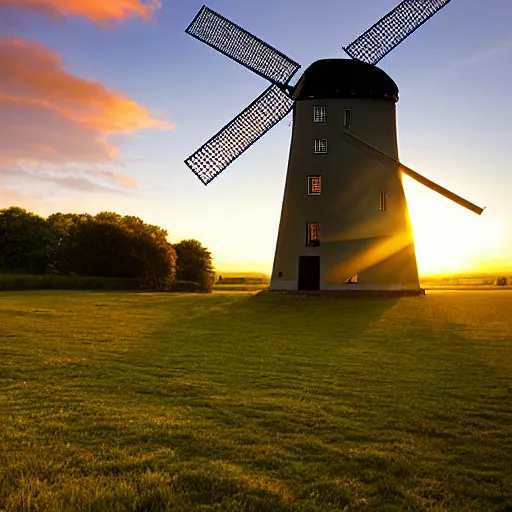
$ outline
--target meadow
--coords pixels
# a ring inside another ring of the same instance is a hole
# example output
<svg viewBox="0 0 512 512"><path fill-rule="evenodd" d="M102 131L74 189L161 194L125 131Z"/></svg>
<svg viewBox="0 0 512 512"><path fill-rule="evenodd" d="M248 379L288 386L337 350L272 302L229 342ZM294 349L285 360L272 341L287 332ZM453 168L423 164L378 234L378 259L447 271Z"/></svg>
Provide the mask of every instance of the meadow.
<svg viewBox="0 0 512 512"><path fill-rule="evenodd" d="M275 293L219 292L210 295L115 292L49 291L0 292L0 511L173 511L272 512L311 511L512 511L512 291L437 291L422 297L395 299L335 299Z"/></svg>

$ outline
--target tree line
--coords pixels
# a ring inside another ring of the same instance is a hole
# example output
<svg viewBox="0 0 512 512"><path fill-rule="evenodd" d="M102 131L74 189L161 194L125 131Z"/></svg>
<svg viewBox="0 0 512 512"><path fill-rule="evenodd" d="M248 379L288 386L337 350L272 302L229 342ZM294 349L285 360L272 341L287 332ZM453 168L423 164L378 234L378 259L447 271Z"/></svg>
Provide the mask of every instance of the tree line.
<svg viewBox="0 0 512 512"><path fill-rule="evenodd" d="M124 216L111 212L101 212L96 215L55 213L45 218L17 206L0 210L0 268L5 272L24 272L34 274L52 274L106 277L137 278L149 289L160 289L187 288L186 283L191 284L194 290L207 292L211 291L215 278L211 254L199 241L191 239L172 244L167 240L168 232L157 226L149 224L134 216Z"/></svg>

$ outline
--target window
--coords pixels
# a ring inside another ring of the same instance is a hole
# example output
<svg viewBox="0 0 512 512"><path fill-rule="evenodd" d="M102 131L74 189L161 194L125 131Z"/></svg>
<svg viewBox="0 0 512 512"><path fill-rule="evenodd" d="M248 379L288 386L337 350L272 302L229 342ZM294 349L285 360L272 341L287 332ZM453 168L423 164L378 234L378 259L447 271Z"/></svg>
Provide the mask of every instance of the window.
<svg viewBox="0 0 512 512"><path fill-rule="evenodd" d="M318 247L320 244L320 223L314 222L308 222L306 226L307 229L306 246L313 247Z"/></svg>
<svg viewBox="0 0 512 512"><path fill-rule="evenodd" d="M324 106L314 106L313 109L313 122L316 123L326 123L326 107Z"/></svg>
<svg viewBox="0 0 512 512"><path fill-rule="evenodd" d="M320 176L308 176L308 195L321 195L322 189L322 177Z"/></svg>
<svg viewBox="0 0 512 512"><path fill-rule="evenodd" d="M358 282L358 274L356 274L356 275L350 278L345 281L345 284L357 284Z"/></svg>
<svg viewBox="0 0 512 512"><path fill-rule="evenodd" d="M344 112L344 128L350 129L351 128L352 120L352 116L353 110L351 109L346 109Z"/></svg>
<svg viewBox="0 0 512 512"><path fill-rule="evenodd" d="M380 211L386 211L386 204L387 200L386 193L381 191L380 194L380 208L379 206Z"/></svg>
<svg viewBox="0 0 512 512"><path fill-rule="evenodd" d="M314 150L315 153L327 153L327 139L315 139Z"/></svg>
<svg viewBox="0 0 512 512"><path fill-rule="evenodd" d="M278 273L278 277L281 278L283 278L284 274L282 271L279 271Z"/></svg>

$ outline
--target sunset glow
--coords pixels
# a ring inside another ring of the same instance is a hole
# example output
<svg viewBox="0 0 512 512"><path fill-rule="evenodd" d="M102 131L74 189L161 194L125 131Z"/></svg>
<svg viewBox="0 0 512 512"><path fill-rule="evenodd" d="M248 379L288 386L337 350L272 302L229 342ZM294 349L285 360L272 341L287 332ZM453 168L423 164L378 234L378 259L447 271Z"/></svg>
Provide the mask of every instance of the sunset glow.
<svg viewBox="0 0 512 512"><path fill-rule="evenodd" d="M15 205L45 216L57 211L97 213L106 210L137 216L168 231L170 241L197 237L212 253L218 269L270 273L274 256L292 131L291 114L232 163L215 182L205 188L183 162L267 88L265 80L184 33L202 3L157 0L0 0L0 209ZM512 176L508 147L512 136L512 102L507 101L512 75L509 22L512 11L510 2L498 2L493 6L492 23L483 24L476 2L451 3L433 23L418 31L378 64L397 84L401 93L397 111L400 157L416 171L478 205L486 208L481 218L407 178L404 179L420 274L512 271L512 210L510 203ZM323 24L312 23L310 12L297 11L292 0L265 0L256 4L219 0L210 6L302 65L298 75L318 59L347 57L340 48L359 36L374 21L396 6L396 0L368 0L350 3L327 0L322 8ZM392 248L375 246L370 258L384 257ZM288 12L293 12L293 23L285 23Z"/></svg>
<svg viewBox="0 0 512 512"><path fill-rule="evenodd" d="M503 232L500 220L488 211L478 216L404 176L403 180L406 193L415 242L415 246L420 275L431 275L451 273L478 272L491 272L490 263L502 251Z"/></svg>

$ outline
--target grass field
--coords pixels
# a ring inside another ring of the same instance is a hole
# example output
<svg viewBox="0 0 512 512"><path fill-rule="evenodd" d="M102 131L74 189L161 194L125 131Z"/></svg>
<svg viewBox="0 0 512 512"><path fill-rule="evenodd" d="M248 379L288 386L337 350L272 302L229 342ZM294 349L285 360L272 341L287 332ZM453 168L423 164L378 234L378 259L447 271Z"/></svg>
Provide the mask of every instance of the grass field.
<svg viewBox="0 0 512 512"><path fill-rule="evenodd" d="M274 512L297 511L512 511L512 291L433 292L424 297L401 299L331 299L266 293L222 292L206 295L38 291L0 293L0 511L223 511Z"/></svg>

